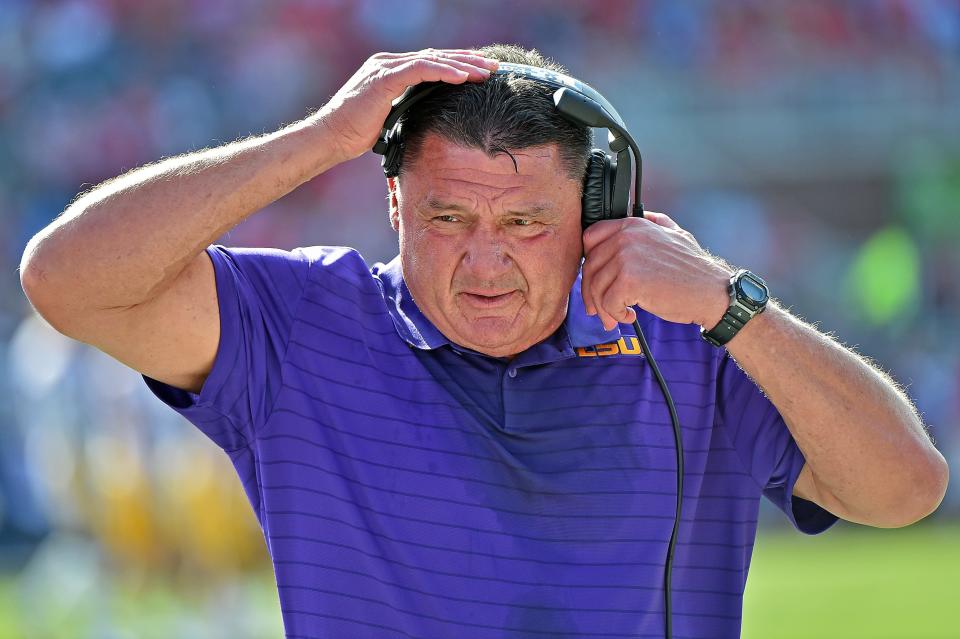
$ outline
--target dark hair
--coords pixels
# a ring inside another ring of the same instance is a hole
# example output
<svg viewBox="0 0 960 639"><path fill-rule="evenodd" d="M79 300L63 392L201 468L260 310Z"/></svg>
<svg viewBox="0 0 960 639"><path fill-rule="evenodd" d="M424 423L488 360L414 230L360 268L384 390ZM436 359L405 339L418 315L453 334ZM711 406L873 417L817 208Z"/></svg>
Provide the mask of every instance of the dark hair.
<svg viewBox="0 0 960 639"><path fill-rule="evenodd" d="M535 81L513 75L495 75L483 82L443 85L413 107L401 119L403 130L404 147L401 153L400 170L402 175L405 160L410 161L419 151L426 133L432 132L460 145L481 149L490 156L510 150L555 143L559 146L560 158L572 179L583 181L592 144L592 133L589 128L571 122L554 110L551 88ZM487 56L501 61L541 67L561 73L568 73L564 67L545 57L535 49L526 50L516 45L494 44L478 48Z"/></svg>

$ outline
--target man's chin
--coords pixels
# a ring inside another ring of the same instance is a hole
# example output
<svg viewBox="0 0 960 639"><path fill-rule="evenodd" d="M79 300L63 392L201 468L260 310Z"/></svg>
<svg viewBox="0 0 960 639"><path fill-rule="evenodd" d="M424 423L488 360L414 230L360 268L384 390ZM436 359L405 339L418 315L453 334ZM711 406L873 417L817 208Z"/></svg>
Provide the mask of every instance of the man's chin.
<svg viewBox="0 0 960 639"><path fill-rule="evenodd" d="M498 357L508 357L523 351L535 342L525 343L512 321L506 318L499 318L485 317L472 320L467 326L458 327L457 336L453 339L456 343L489 356Z"/></svg>

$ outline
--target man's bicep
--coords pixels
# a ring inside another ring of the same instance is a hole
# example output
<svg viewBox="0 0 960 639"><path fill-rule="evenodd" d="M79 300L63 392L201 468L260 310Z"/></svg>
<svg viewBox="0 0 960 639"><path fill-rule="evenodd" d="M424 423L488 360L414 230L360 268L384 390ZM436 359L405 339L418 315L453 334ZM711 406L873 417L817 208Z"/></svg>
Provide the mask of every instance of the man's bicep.
<svg viewBox="0 0 960 639"><path fill-rule="evenodd" d="M130 367L151 378L175 387L198 393L211 370L216 356L220 337L220 318L214 267L207 252L203 251L187 266L167 289L148 302L120 311L106 313L100 318L98 327L89 338L84 340Z"/></svg>

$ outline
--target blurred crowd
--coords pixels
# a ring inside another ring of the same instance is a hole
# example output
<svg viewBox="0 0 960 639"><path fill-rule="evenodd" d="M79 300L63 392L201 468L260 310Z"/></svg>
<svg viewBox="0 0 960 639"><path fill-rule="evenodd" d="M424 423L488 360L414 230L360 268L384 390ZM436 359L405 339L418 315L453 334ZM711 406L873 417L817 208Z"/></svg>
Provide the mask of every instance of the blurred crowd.
<svg viewBox="0 0 960 639"><path fill-rule="evenodd" d="M187 587L266 567L264 543L225 456L147 392L138 375L91 349L60 337L31 312L15 274L25 243L86 188L147 162L273 130L320 107L367 57L377 51L513 42L539 49L606 94L624 116L645 154L644 204L670 214L714 253L764 276L782 302L889 370L917 404L940 449L956 469L960 456L960 78L960 4L949 0L774 1L766 0L683 3L666 0L629 1L369 0L1 0L0 5L0 261L7 276L0 278L0 571L16 575L26 592L46 591L58 576L44 566L71 560L90 583L113 569L135 584L142 574L163 571ZM394 256L397 240L388 227L378 158L368 155L313 180L254 216L220 241L227 245L278 246L342 244L358 247L371 264ZM219 629L236 638L257 625L236 596ZM938 518L960 512L956 482Z"/></svg>

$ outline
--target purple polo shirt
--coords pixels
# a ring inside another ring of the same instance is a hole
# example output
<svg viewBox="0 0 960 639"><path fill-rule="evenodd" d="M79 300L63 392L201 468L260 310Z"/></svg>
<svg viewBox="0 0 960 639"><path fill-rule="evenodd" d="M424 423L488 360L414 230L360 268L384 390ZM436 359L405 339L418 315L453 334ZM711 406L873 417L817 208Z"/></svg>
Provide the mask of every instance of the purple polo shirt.
<svg viewBox="0 0 960 639"><path fill-rule="evenodd" d="M369 268L358 253L348 248L229 249L216 245L206 249L215 269L221 321L220 345L212 371L198 395L145 378L155 395L197 426L230 456L262 527L275 570L287 638L394 637L441 638L600 637L663 637L663 563L674 517L676 480L673 432L664 399L628 325L606 332L598 319L585 314L578 281L571 292L568 317L555 334L509 361L485 356L450 343L419 311L402 279L399 259ZM638 318L672 393L681 422L685 456L685 496L673 572L674 638L739 637L743 592L756 531L760 497L765 495L804 533L817 534L837 521L828 511L790 494L805 459L776 409L727 354L702 340L695 325L675 324L643 312Z"/></svg>

